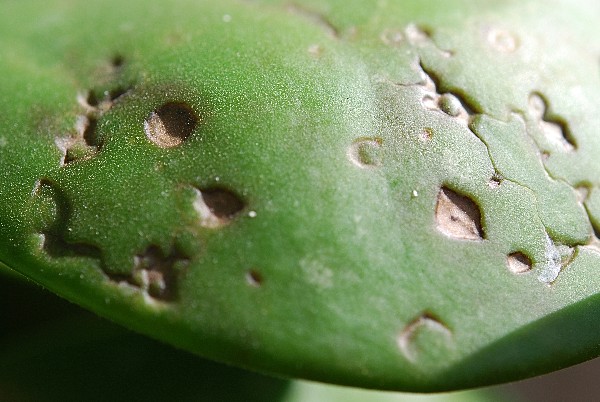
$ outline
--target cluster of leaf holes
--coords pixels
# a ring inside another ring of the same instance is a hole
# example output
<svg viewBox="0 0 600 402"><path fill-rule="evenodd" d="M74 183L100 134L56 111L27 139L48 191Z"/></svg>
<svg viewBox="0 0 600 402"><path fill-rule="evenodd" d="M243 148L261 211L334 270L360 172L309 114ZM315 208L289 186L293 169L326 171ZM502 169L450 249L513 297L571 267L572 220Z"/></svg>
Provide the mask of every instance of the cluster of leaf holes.
<svg viewBox="0 0 600 402"><path fill-rule="evenodd" d="M479 206L468 196L461 194L446 186L442 186L438 192L434 215L437 229L448 237L460 240L479 241L486 239ZM437 76L420 64L423 75L422 89L424 94L421 102L424 108L442 112L471 130L470 125L476 110L457 94L439 92L440 84ZM534 92L529 99L529 113L537 123L540 130L547 140L566 153L577 149L577 144L565 121L549 111L548 103L540 93ZM398 346L409 361L414 361L416 357L411 345L418 331L422 327L450 338L451 332L441 320L428 312L424 312L405 327L398 338ZM348 157L353 164L362 168L374 168L382 164L380 156L383 140L378 137L362 137L355 140L348 149ZM502 52L514 52L519 44L515 37L504 31L493 30L488 33L490 44ZM506 264L509 271L515 274L522 274L532 270L532 260L522 251L518 250L507 255ZM410 37L406 32L395 32L385 31L381 38L387 45L394 45ZM497 173L490 178L488 185L492 188L497 188L504 178ZM432 138L433 130L427 127L422 130L419 140L426 142ZM542 159L547 158L547 154L542 153ZM448 51L445 56L452 56Z"/></svg>
<svg viewBox="0 0 600 402"><path fill-rule="evenodd" d="M486 239L481 220L481 212L477 204L467 195L459 193L443 185L438 193L435 211L435 222L439 231L452 238L471 241L480 241ZM425 95L421 101L425 108L443 112L472 131L470 125L473 115L478 112L455 93L438 93L439 79L421 64L420 66L425 79L422 85ZM547 102L540 93L531 93L529 114L536 120L541 131L550 142L567 152L575 150L577 146L566 122L554 114L550 113ZM444 323L429 312L424 312L405 327L398 339L398 346L409 361L414 361L416 356L410 345L422 327L448 338L452 333ZM412 46L431 44L440 51L441 56L448 58L454 56L452 51L438 48L432 40L432 30L410 23L404 30L386 29L379 38L387 45L394 47L401 46L406 42ZM383 140L379 137L362 137L357 139L348 147L347 156L352 163L358 167L371 170L383 164L382 155ZM500 53L508 54L517 51L520 46L519 37L504 29L491 27L484 34L486 40L491 47ZM522 274L532 270L532 261L524 252L517 250L507 255L506 262L508 270L514 274ZM331 32L339 39L340 31L323 16L312 12L312 19ZM491 189L498 188L504 179L497 171L489 180L488 184ZM431 140L433 133L432 128L426 127L420 132L419 139L424 142ZM316 44L309 52L317 54L322 51ZM571 261L559 260L554 262L564 266ZM542 152L542 162L548 157L548 152ZM417 196L417 192L413 190L413 196ZM596 227L594 231L598 238Z"/></svg>
<svg viewBox="0 0 600 402"><path fill-rule="evenodd" d="M468 196L460 193L446 186L442 186L438 192L434 215L437 229L449 237L461 240L481 241L486 237L482 223L481 211L476 203ZM425 109L440 111L452 118L468 128L474 113L474 108L458 95L450 93L438 93L439 80L432 71L429 71L421 64L419 65L423 73L423 81L421 85L424 94L421 103ZM348 157L353 164L362 168L371 168L379 166L382 162L380 157L383 140L378 137L362 137L355 140L348 149ZM532 267L531 259L522 252L518 251L507 256L507 264L510 271L514 273L523 273L529 271ZM429 141L433 134L433 130L427 127L422 130L419 140L424 141ZM493 188L500 185L502 178L499 174L495 174L490 180L489 185Z"/></svg>
<svg viewBox="0 0 600 402"><path fill-rule="evenodd" d="M131 274L126 275L113 273L102 263L102 250L93 245L69 242L65 241L66 226L73 211L73 207L55 183L45 178L37 182L34 197L40 204L51 211L52 218L40 224L39 230L43 237L43 248L50 257L71 257L84 256L99 260L104 272L110 280L116 283L126 283L137 288L157 300L172 301L178 297L177 286L179 277L189 263L190 257L171 244L166 250L153 243L144 250L133 257ZM93 158L100 152L105 140L100 138L97 131L101 118L123 99L126 94L134 89L117 87L103 92L99 98L94 90L77 96L78 106L84 110L77 118L73 134L56 138L56 145L62 151L61 168L67 168L72 164ZM175 100L166 102L148 114L143 123L143 130L148 140L157 147L164 149L175 148L185 143L202 122L197 113L186 102ZM229 224L246 206L243 200L235 193L223 187L198 188L193 186L197 194L193 206L198 213L200 226L215 229ZM246 279L249 285L256 287L261 286L263 279L261 274L253 268L247 272ZM118 56L111 61L113 71L118 73L125 61L122 57Z"/></svg>
<svg viewBox="0 0 600 402"><path fill-rule="evenodd" d="M77 161L91 158L97 154L103 144L103 139L98 136L97 129L99 119L107 112L108 112L117 101L131 89L118 86L112 89L104 91L100 97L93 91L77 94L78 107L83 110L77 117L74 132L67 135L56 138L56 144L63 154L60 162L61 166ZM124 61L120 55L113 57L109 64L108 69L111 75L118 75L122 69Z"/></svg>
<svg viewBox="0 0 600 402"><path fill-rule="evenodd" d="M467 195L459 193L443 185L438 193L435 211L435 220L438 230L448 236L459 240L480 241L486 238L481 221L481 212L477 204ZM438 92L439 80L421 64L425 79L422 85L425 93L422 101L424 108L440 111L464 125L472 131L470 127L472 116L478 112L456 94ZM531 93L529 114L536 120L541 131L550 142L568 152L575 150L577 146L566 122L554 114L550 113L547 102L540 93ZM439 50L442 57L453 57L453 51L438 48L432 40L432 33L429 28L410 23L404 30L388 29L384 30L380 37L384 44L394 47L401 46L406 42L412 46L430 44ZM348 147L347 156L352 163L360 168L371 169L380 166L383 162L381 158L383 141L380 137L362 137L357 139ZM428 312L424 312L407 325L398 339L398 345L408 360L415 361L414 351L410 350L410 344L420 328L424 327L446 336L451 334L446 325ZM513 53L520 48L519 38L511 32L501 28L491 27L484 33L485 39L490 46L501 54ZM532 261L524 252L517 250L507 255L506 264L509 271L515 274L522 274L532 270ZM340 39L340 31L328 21L326 17L309 11L310 18ZM499 187L504 179L500 174L496 173L489 179L488 185L493 189ZM432 128L426 127L420 132L419 139L425 142L431 140L433 133ZM542 160L548 157L548 152L542 152ZM570 261L557 261L564 266ZM594 232L598 238L598 231L594 227ZM418 194L413 190L413 197Z"/></svg>

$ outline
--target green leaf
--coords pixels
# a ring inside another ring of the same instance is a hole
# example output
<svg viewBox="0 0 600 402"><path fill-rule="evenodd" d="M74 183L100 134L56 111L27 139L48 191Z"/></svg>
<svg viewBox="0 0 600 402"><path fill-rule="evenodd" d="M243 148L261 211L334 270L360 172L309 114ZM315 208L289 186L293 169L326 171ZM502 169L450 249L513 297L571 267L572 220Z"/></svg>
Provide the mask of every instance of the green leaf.
<svg viewBox="0 0 600 402"><path fill-rule="evenodd" d="M5 0L0 6L0 256L0 261L64 297L132 329L209 358L269 373L371 388L428 391L448 390L508 381L557 369L598 355L597 324L588 319L597 309L600 215L598 154L600 147L598 4L592 1L554 1L551 6L532 1L307 2L297 5L276 1L77 2L54 0L43 4Z"/></svg>

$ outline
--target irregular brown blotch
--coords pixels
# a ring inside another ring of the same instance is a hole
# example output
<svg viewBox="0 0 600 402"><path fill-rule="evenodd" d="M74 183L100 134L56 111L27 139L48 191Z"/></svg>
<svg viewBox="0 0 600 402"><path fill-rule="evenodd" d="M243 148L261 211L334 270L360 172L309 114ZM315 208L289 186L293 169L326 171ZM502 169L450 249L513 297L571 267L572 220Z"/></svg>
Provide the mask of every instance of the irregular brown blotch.
<svg viewBox="0 0 600 402"><path fill-rule="evenodd" d="M468 197L457 193L446 187L442 187L438 193L437 202L435 210L435 216L437 228L446 235L457 239L468 240L482 240L485 236L481 221L481 213L479 208L475 202Z"/></svg>
<svg viewBox="0 0 600 402"><path fill-rule="evenodd" d="M530 271L532 268L532 262L528 256L521 252L515 252L507 255L507 264L508 268L512 273L517 274L521 274Z"/></svg>
<svg viewBox="0 0 600 402"><path fill-rule="evenodd" d="M199 121L198 117L191 107L182 102L168 102L152 112L144 122L144 128L147 138L156 145L162 148L171 148L182 144L191 134L195 129Z"/></svg>

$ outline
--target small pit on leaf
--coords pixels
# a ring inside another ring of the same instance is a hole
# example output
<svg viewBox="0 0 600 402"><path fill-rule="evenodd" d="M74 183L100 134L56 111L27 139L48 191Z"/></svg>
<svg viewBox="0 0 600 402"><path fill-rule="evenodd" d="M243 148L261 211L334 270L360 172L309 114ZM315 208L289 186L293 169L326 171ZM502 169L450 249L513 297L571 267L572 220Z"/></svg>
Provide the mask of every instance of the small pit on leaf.
<svg viewBox="0 0 600 402"><path fill-rule="evenodd" d="M202 195L205 202L213 214L219 218L226 218L230 219L232 217L244 208L244 203L239 197L232 192L228 190L220 188L213 188L211 189L203 190Z"/></svg>
<svg viewBox="0 0 600 402"><path fill-rule="evenodd" d="M507 264L508 268L512 273L517 274L521 274L530 271L532 268L532 262L528 256L521 252L515 252L507 255Z"/></svg>
<svg viewBox="0 0 600 402"><path fill-rule="evenodd" d="M422 130L422 131L419 132L419 140L423 141L421 142L426 142L432 139L433 135L433 129L429 127L427 127Z"/></svg>
<svg viewBox="0 0 600 402"><path fill-rule="evenodd" d="M249 285L253 287L258 287L262 286L263 281L263 277L261 273L254 269L252 269L246 273L246 280Z"/></svg>
<svg viewBox="0 0 600 402"><path fill-rule="evenodd" d="M119 54L117 54L113 56L111 60L111 64L113 68L118 69L122 67L123 66L125 62L125 58L121 55Z"/></svg>
<svg viewBox="0 0 600 402"><path fill-rule="evenodd" d="M380 149L382 145L383 141L381 138L376 137L374 138L362 137L355 140L349 147L347 154L351 162L360 167L372 167L379 166L381 163Z"/></svg>
<svg viewBox="0 0 600 402"><path fill-rule="evenodd" d="M162 148L171 148L180 145L190 136L197 126L199 119L191 107L182 102L168 102L152 112L144 122L144 128L147 138L156 145Z"/></svg>
<svg viewBox="0 0 600 402"><path fill-rule="evenodd" d="M504 179L499 173L495 173L489 180L488 182L488 186L493 189L495 189L499 187L502 183Z"/></svg>
<svg viewBox="0 0 600 402"><path fill-rule="evenodd" d="M223 226L227 224L239 213L245 208L245 203L240 197L233 192L227 189L219 187L214 187L197 190L197 196L193 206L200 216L200 222L202 227L215 228Z"/></svg>
<svg viewBox="0 0 600 402"><path fill-rule="evenodd" d="M473 200L446 187L442 187L438 193L437 204L435 210L435 217L438 230L450 237L466 240L481 240L485 237L481 221L481 213L479 208Z"/></svg>

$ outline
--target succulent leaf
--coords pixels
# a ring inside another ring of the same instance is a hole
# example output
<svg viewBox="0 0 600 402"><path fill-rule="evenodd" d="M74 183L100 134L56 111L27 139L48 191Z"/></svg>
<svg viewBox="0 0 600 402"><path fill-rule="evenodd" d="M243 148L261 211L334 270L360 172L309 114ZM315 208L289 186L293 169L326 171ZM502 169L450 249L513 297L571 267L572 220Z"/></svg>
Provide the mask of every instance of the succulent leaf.
<svg viewBox="0 0 600 402"><path fill-rule="evenodd" d="M43 4L7 1L0 4L0 198L0 261L64 297L128 327L209 358L272 373L373 388L430 391L471 387L532 376L599 355L594 315L598 307L600 207L600 134L598 4L592 1L553 1L552 6L534 1L305 2L293 5L285 1L78 2L54 0Z"/></svg>

